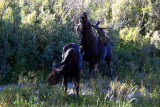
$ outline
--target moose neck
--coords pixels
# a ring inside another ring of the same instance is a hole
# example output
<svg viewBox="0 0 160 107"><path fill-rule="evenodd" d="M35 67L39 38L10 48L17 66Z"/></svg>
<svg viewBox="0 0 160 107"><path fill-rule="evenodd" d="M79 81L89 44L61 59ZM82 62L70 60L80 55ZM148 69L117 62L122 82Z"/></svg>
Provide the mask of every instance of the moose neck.
<svg viewBox="0 0 160 107"><path fill-rule="evenodd" d="M95 40L95 39L92 35L92 33L91 24L88 22L84 23L81 23L81 33L82 37L81 41L81 45L87 47L91 45Z"/></svg>
<svg viewBox="0 0 160 107"><path fill-rule="evenodd" d="M60 76L61 78L63 76L64 72L64 63L59 64L56 68L60 69L59 70L58 73Z"/></svg>

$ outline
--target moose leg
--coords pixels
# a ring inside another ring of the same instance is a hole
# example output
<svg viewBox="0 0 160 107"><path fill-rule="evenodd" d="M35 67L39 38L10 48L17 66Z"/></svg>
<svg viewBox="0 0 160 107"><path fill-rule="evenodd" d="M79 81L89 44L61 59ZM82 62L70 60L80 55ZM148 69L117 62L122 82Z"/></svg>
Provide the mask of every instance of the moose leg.
<svg viewBox="0 0 160 107"><path fill-rule="evenodd" d="M90 63L89 76L89 78L93 78L94 75L97 70L98 66L98 63Z"/></svg>
<svg viewBox="0 0 160 107"><path fill-rule="evenodd" d="M67 94L67 87L68 89L67 84L68 82L67 83L68 80L66 79L68 78L64 76L62 83L63 86L66 94Z"/></svg>
<svg viewBox="0 0 160 107"><path fill-rule="evenodd" d="M106 61L109 69L110 73L111 80L113 80L113 74L112 61L110 60L108 60Z"/></svg>
<svg viewBox="0 0 160 107"><path fill-rule="evenodd" d="M80 73L81 77L85 78L84 77L84 72L82 66L83 68L83 61L82 64Z"/></svg>
<svg viewBox="0 0 160 107"><path fill-rule="evenodd" d="M80 76L76 78L75 78L74 82L74 86L76 93L77 98L79 95L79 88Z"/></svg>

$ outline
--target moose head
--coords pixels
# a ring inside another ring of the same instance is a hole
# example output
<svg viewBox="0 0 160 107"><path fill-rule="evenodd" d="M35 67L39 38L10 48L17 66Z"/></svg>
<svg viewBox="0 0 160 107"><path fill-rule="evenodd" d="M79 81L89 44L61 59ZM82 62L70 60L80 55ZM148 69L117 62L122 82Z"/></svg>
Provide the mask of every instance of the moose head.
<svg viewBox="0 0 160 107"><path fill-rule="evenodd" d="M75 31L78 37L81 38L78 32L78 27L81 26L81 31L88 30L86 31L91 31L92 29L92 27L97 30L98 34L101 36L106 36L107 38L109 37L104 34L106 33L102 30L109 28L108 27L106 28L98 27L98 26L102 21L103 19L96 21L98 22L94 25L91 25L89 21L88 20L86 12L82 12L80 16L80 19L78 24L76 24L76 22L77 18L76 17L74 22L75 24Z"/></svg>
<svg viewBox="0 0 160 107"><path fill-rule="evenodd" d="M52 65L52 70L47 79L47 83L50 85L56 85L59 81L61 77L60 70L61 72L62 68L56 68L56 64L55 61Z"/></svg>

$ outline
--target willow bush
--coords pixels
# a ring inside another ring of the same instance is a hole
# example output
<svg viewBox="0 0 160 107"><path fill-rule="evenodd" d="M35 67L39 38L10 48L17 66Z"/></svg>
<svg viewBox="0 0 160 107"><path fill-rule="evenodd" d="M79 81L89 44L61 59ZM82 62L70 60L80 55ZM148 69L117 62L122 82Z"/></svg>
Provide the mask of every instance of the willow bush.
<svg viewBox="0 0 160 107"><path fill-rule="evenodd" d="M99 26L108 27L106 33L110 38L112 44L113 62L115 73L118 75L122 73L124 76L129 75L118 71L125 70L127 72L128 68L133 70L133 65L136 69L137 67L136 71L144 71L143 67L147 66L145 61L148 60L151 65L150 68L154 65L154 62L159 63L158 59L160 55L159 50L159 24L159 15L160 11L158 7L159 2L156 0L142 0L144 1L136 0L120 0L118 1L106 0L52 0L0 0L0 79L3 80L14 78L15 82L18 78L18 74L25 70L38 70L49 71L51 68L51 63L54 61L61 62L61 54L62 48L65 44L69 42L73 42L79 44L79 41L76 36L74 29L74 20L79 16L81 11L86 11L89 19L92 24L96 24L96 20L103 18L103 23ZM144 56L146 60L140 57Z"/></svg>

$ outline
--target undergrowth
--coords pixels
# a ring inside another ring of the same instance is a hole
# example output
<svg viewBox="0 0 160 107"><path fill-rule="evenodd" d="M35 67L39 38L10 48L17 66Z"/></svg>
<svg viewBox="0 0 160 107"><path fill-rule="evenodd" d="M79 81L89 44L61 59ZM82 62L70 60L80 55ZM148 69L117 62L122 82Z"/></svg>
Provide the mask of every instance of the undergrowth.
<svg viewBox="0 0 160 107"><path fill-rule="evenodd" d="M75 93L66 95L60 82L59 84L58 84L54 86L47 86L43 80L42 81L37 79L37 74L39 73L35 74L36 73L29 71L31 72L27 74L29 75L20 74L18 84L6 86L0 91L0 106L53 106L68 106L72 107L77 106L81 107L82 106L114 106L123 107L142 106L151 106L158 107L159 105L159 92L158 88L153 89L153 91L151 91L145 87L145 86L141 81L141 85L137 85L135 82L129 83L126 82L128 81L120 81L117 76L114 81L110 81L110 80L107 76L103 77L102 77L100 73L97 73L97 76L89 81L81 78L80 93L79 97L76 97ZM86 90L87 87L88 88L91 89L84 94L81 93ZM82 87L86 84L86 88L84 88ZM69 87L68 91L72 90Z"/></svg>

